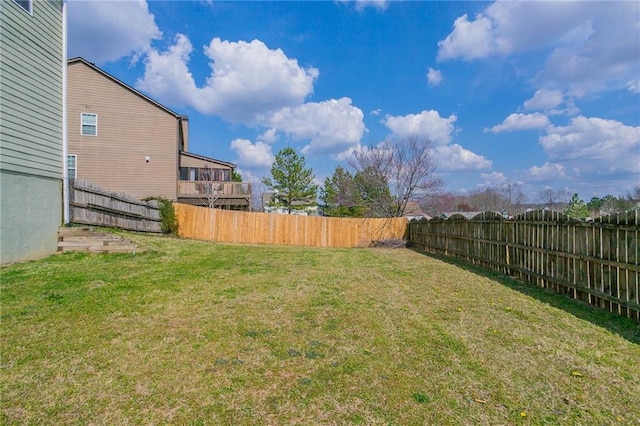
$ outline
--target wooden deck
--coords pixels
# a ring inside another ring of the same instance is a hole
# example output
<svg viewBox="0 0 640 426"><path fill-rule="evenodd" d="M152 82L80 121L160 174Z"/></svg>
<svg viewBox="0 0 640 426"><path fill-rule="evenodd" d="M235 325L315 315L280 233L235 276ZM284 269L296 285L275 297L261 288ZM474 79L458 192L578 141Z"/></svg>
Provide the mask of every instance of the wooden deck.
<svg viewBox="0 0 640 426"><path fill-rule="evenodd" d="M249 210L251 203L251 183L233 182L205 181L190 181L180 180L178 183L178 202L198 206L208 206L212 203L215 207L226 208L236 210Z"/></svg>

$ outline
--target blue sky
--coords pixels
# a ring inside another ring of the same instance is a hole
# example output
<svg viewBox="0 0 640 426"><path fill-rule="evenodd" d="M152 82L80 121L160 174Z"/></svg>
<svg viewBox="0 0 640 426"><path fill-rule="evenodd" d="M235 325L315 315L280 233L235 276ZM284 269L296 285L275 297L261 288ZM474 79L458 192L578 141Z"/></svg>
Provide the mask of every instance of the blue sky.
<svg viewBox="0 0 640 426"><path fill-rule="evenodd" d="M275 152L290 145L303 155L320 183L355 150L371 148L384 139L414 134L431 139L446 189L458 193L517 182L533 202L539 190L550 187L578 192L583 199L610 194L621 195L640 182L640 2L582 1L569 2L347 1L290 2L154 1L68 1L68 57L81 56L177 112L190 116L190 151L236 163L245 180L259 180L268 174Z"/></svg>

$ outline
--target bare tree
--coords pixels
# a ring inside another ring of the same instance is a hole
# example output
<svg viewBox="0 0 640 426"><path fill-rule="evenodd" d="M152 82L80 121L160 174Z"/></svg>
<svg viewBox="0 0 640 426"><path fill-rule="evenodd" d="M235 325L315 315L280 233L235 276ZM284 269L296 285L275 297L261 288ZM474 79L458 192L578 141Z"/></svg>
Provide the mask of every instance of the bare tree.
<svg viewBox="0 0 640 426"><path fill-rule="evenodd" d="M473 191L466 197L466 203L474 207L474 210L483 211L497 211L495 212L503 211L506 203L498 189L492 188L486 188Z"/></svg>
<svg viewBox="0 0 640 426"><path fill-rule="evenodd" d="M431 216L436 216L444 212L449 212L458 210L459 199L460 197L451 192L441 192L429 197L420 204L424 211Z"/></svg>
<svg viewBox="0 0 640 426"><path fill-rule="evenodd" d="M524 209L523 207L527 200L527 195L523 193L521 189L521 184L509 182L501 186L500 190L502 197L506 203L504 210L511 216L521 213Z"/></svg>
<svg viewBox="0 0 640 426"><path fill-rule="evenodd" d="M640 183L634 186L630 192L628 192L626 196L627 200L632 201L630 202L636 201L636 202L640 201Z"/></svg>
<svg viewBox="0 0 640 426"><path fill-rule="evenodd" d="M538 192L538 197L539 201L545 205L545 207L551 210L562 210L560 204L566 204L569 200L571 196L568 190L564 189L559 190L555 190L551 188L546 188Z"/></svg>
<svg viewBox="0 0 640 426"><path fill-rule="evenodd" d="M216 173L216 169L207 164L204 168L200 169L199 174L199 181L195 183L203 203L207 207L212 208L216 207L216 203L220 196L223 189L222 183Z"/></svg>
<svg viewBox="0 0 640 426"><path fill-rule="evenodd" d="M267 187L262 183L262 179L257 179L252 184L252 194L251 207L252 211L260 212L264 212L265 202L264 198L267 191Z"/></svg>
<svg viewBox="0 0 640 426"><path fill-rule="evenodd" d="M404 215L407 204L410 200L418 200L423 199L432 194L442 186L442 182L436 175L437 164L431 142L427 139L413 135L400 138L388 139L378 145L354 152L353 156L349 162L361 179L355 179L362 193L369 196L363 200L370 209L374 210L387 217L400 217ZM386 185L389 190L366 191L366 186L379 188L381 184Z"/></svg>

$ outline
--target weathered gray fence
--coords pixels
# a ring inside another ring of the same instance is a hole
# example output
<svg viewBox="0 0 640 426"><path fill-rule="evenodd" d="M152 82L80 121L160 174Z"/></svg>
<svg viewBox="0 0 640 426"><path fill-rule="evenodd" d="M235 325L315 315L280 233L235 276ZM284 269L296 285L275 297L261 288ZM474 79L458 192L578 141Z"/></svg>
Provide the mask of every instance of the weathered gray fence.
<svg viewBox="0 0 640 426"><path fill-rule="evenodd" d="M110 193L85 180L72 180L69 185L70 219L71 223L94 225L99 226L116 227L122 229L149 232L161 232L160 204L155 200L144 202L126 194L118 193Z"/></svg>
<svg viewBox="0 0 640 426"><path fill-rule="evenodd" d="M409 237L411 242L428 252L461 260L465 262L482 266L587 302L604 309L640 321L640 212L636 210L604 217L591 221L579 221L560 213L540 210L525 213L513 219L506 219L492 212L483 213L469 220L460 215L455 215L446 220L414 221L409 222Z"/></svg>

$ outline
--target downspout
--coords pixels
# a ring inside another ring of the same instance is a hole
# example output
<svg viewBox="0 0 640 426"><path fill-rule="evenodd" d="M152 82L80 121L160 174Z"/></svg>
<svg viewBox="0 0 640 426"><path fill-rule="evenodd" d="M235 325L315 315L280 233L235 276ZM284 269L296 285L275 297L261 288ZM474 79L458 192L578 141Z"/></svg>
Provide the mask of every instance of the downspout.
<svg viewBox="0 0 640 426"><path fill-rule="evenodd" d="M70 220L69 191L69 183L67 162L68 150L68 134L67 111L67 0L62 0L62 24L63 28L62 39L62 121L63 143L63 220L65 225L69 224Z"/></svg>

